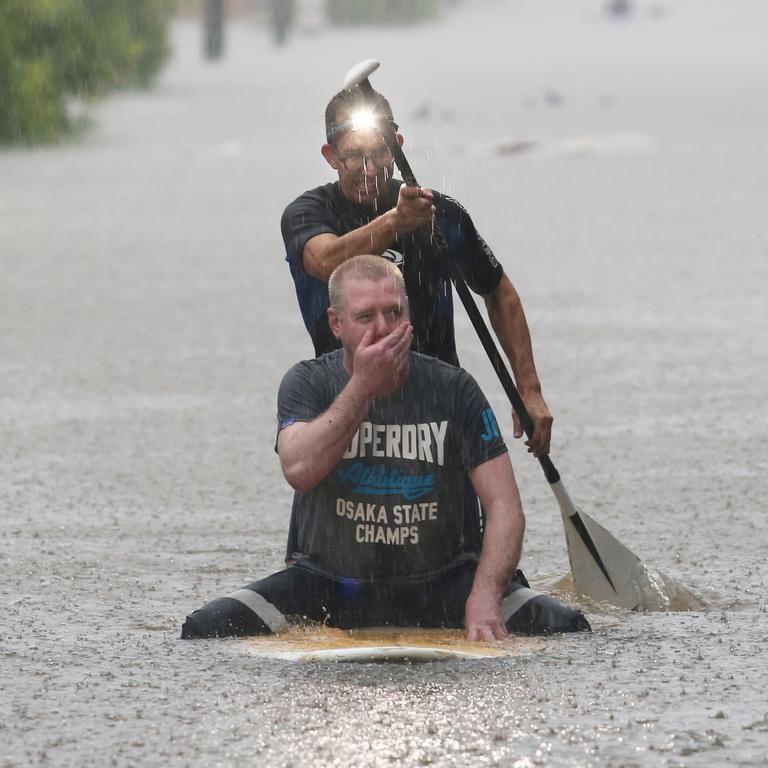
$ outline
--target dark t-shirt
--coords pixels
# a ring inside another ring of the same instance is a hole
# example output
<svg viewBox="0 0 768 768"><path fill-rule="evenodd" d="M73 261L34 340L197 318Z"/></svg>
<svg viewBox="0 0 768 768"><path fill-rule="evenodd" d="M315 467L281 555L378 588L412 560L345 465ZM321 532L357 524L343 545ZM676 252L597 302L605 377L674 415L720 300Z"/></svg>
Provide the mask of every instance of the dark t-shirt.
<svg viewBox="0 0 768 768"><path fill-rule="evenodd" d="M375 401L339 463L321 483L307 493L295 492L292 514L296 524L297 550L291 554L295 561L332 578L364 580L417 579L433 576L475 556L464 544L465 487L467 471L507 451L489 404L476 382L466 371L414 352L407 382L401 391ZM312 421L329 407L349 380L341 349L298 364L285 375L278 396L279 429L298 421Z"/></svg>
<svg viewBox="0 0 768 768"><path fill-rule="evenodd" d="M328 306L327 284L307 274L303 266L303 248L311 238L324 233L342 236L368 223L396 205L401 181L392 180L386 197L379 200L378 210L355 204L344 197L336 181L303 193L287 207L282 216L281 227L286 253L304 323L312 339L316 356L340 346L329 330L326 310ZM403 272L414 332L414 350L456 365L458 361L455 347L451 282L448 268L434 247L430 230L423 227L400 239L383 255L399 265ZM476 229L467 211L453 198L435 192L434 203L436 209L435 224L446 241L448 258L454 260L470 288L481 295L491 292L501 279L503 269Z"/></svg>

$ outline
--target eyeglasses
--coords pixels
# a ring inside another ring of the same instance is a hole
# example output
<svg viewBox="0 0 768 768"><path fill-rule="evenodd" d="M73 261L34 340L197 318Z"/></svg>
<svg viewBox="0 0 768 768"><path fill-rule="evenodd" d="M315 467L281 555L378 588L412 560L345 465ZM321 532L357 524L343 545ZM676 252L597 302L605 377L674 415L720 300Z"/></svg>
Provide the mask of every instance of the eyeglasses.
<svg viewBox="0 0 768 768"><path fill-rule="evenodd" d="M391 153L386 149L381 149L366 155L362 154L351 154L344 157L339 156L338 160L348 172L358 172L364 169L368 162L378 170L393 166L394 159Z"/></svg>

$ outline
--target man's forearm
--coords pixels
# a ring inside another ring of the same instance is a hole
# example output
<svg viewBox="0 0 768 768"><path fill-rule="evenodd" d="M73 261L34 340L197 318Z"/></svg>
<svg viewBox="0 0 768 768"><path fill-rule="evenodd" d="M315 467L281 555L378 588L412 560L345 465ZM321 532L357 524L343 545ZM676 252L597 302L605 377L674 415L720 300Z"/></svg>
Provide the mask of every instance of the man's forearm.
<svg viewBox="0 0 768 768"><path fill-rule="evenodd" d="M369 223L341 236L328 234L315 236L306 244L303 254L303 263L305 272L326 283L334 269L348 259L361 254L381 254L394 243L397 237L395 226L395 210L389 210Z"/></svg>
<svg viewBox="0 0 768 768"><path fill-rule="evenodd" d="M534 363L531 340L527 322L520 299L507 275L503 275L501 280L494 291L485 297L491 323L511 364L516 384L531 420L532 430L526 443L529 452L537 458L549 453L553 418L541 392L541 387ZM521 423L519 415L515 415L515 437L522 436L527 425Z"/></svg>
<svg viewBox="0 0 768 768"><path fill-rule="evenodd" d="M541 393L541 387L535 366L529 329L523 307L516 290L507 276L503 275L501 281L495 290L485 298L491 324L510 362L516 383L521 395Z"/></svg>
<svg viewBox="0 0 768 768"><path fill-rule="evenodd" d="M370 396L359 388L355 380L351 379L329 408L314 420L308 423L293 425L282 432L278 440L278 450L284 474L289 483L297 490L306 491L312 488L328 475L335 465L339 462L368 411L370 404Z"/></svg>
<svg viewBox="0 0 768 768"><path fill-rule="evenodd" d="M472 590L492 595L496 601L496 607L520 559L525 526L525 520L513 469L508 454L504 453L475 468L470 474L470 479L486 514L486 522L480 558Z"/></svg>
<svg viewBox="0 0 768 768"><path fill-rule="evenodd" d="M368 324L355 349L353 361L348 360L345 347L345 366L351 373L350 379L325 412L311 421L291 424L283 429L278 436L277 447L285 477L296 490L307 491L314 487L326 477L341 459L366 415L375 396L386 396L402 387L408 372L410 358L408 353L412 340L412 331L407 314L390 332L376 339L376 324L372 322ZM335 323L340 323L335 312L331 310Z"/></svg>
<svg viewBox="0 0 768 768"><path fill-rule="evenodd" d="M518 565L521 556L524 531L524 520L519 499L498 499L485 510L486 522L481 553L472 589L490 593L496 601L500 601L507 586Z"/></svg>

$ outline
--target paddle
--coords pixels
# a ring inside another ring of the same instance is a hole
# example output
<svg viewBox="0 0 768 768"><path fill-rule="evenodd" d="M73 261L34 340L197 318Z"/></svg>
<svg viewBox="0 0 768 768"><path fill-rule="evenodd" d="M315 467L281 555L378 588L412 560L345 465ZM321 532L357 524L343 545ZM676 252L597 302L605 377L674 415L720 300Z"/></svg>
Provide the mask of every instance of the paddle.
<svg viewBox="0 0 768 768"><path fill-rule="evenodd" d="M633 610L658 610L667 607L657 578L653 577L637 556L573 504L550 457L545 455L539 458L545 476L558 502L563 520L571 569L576 590L589 597ZM472 296L455 263L446 255L447 248L440 232L435 230L434 237L437 248L445 258L454 287L527 436L532 437L533 422ZM395 129L384 119L378 119L376 126L384 139L406 184L413 187L419 185L396 137ZM348 72L344 80L344 87L348 89L358 86L364 95L373 102L375 93L367 77L380 66L378 61L369 59L359 63Z"/></svg>

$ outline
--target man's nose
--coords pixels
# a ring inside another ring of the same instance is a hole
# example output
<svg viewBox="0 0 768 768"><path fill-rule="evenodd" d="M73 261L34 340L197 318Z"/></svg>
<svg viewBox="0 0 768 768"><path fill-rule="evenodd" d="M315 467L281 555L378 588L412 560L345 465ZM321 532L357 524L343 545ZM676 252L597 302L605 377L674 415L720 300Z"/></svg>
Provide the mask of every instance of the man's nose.
<svg viewBox="0 0 768 768"><path fill-rule="evenodd" d="M374 329L377 340L387 335L391 330L388 318L384 313L378 313L374 319Z"/></svg>

